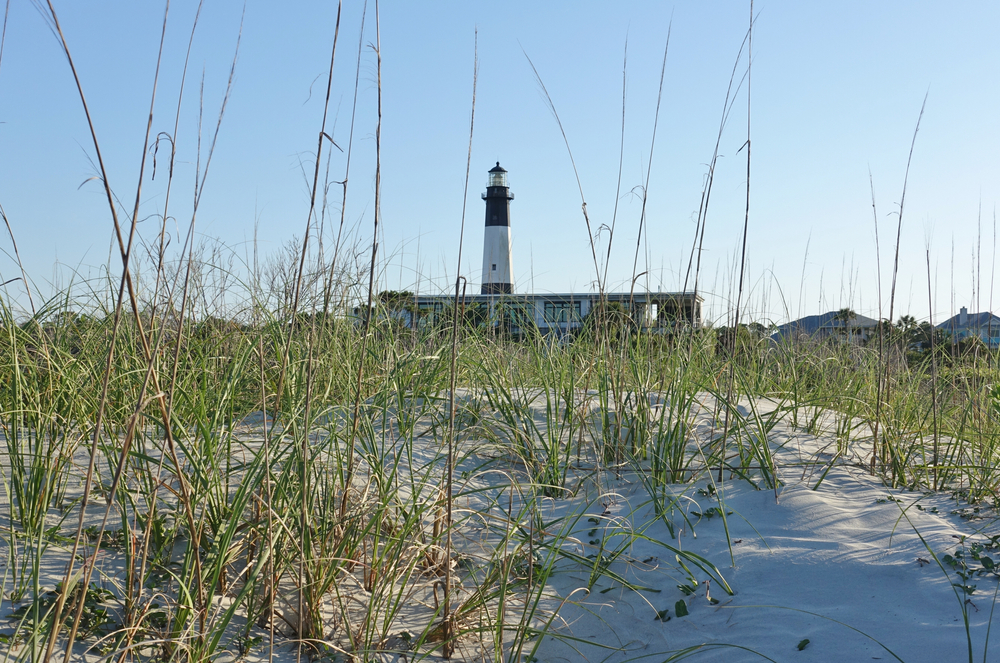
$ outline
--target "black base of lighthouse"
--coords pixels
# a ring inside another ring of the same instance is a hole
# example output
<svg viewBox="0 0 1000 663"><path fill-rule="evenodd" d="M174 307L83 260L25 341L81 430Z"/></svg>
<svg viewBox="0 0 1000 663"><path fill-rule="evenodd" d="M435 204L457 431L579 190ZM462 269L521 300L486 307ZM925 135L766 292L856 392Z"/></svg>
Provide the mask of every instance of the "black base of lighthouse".
<svg viewBox="0 0 1000 663"><path fill-rule="evenodd" d="M481 290L481 294L488 295L501 295L512 294L512 286L508 283L483 283Z"/></svg>

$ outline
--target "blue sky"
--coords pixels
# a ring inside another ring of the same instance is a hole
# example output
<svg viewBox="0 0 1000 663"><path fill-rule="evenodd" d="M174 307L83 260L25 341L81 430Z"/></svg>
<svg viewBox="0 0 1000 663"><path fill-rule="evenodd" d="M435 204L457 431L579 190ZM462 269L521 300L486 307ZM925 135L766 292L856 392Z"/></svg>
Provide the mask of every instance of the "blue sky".
<svg viewBox="0 0 1000 663"><path fill-rule="evenodd" d="M632 277L643 185L652 149L640 286L675 291L683 286L705 177L716 141L727 88L748 25L746 2L415 3L386 1L379 4L382 60L382 214L380 287L435 292L449 288L455 276L469 130L475 32L478 27L479 73L462 274L479 282L486 172L499 159L511 182L515 288L521 291L590 291L595 280L580 196L563 139L527 59L534 63L561 118L576 163L594 230L612 224L621 140L623 53L628 40L625 140L616 232L608 272L608 288L626 291ZM776 322L847 306L877 318L879 264L886 317L899 203L911 140L925 94L927 101L910 169L902 227L895 315L928 316L926 250L930 251L935 320L963 307L986 310L991 302L995 209L1000 193L998 106L1000 5L989 3L756 1L752 73L752 165L745 309L750 317ZM336 17L334 2L272 3L206 3L195 36L176 142L178 154L168 227L176 250L189 226L197 157L199 89L203 84L202 169L243 22L233 85L197 218L198 237L216 249L238 280L254 256L274 254L305 231L311 175ZM37 291L51 296L73 280L81 287L107 272L111 236L110 219L93 163L94 151L68 67L40 11L30 3L10 4L0 75L0 198ZM112 186L129 210L135 191L164 5L150 2L58 3L54 3L88 97ZM722 135L699 279L713 318L723 322L732 305L746 200L746 84L742 84ZM372 0L366 19L346 221L358 254L368 250L374 206L376 99L375 14ZM347 149L363 2L344 2L327 133ZM180 79L196 3L173 0L152 131L173 133ZM164 143L155 179L146 170L139 228L145 243L155 243L164 202ZM672 23L655 145L651 141L664 44ZM340 186L333 184L324 242L340 219ZM328 181L344 179L345 154L333 152ZM18 276L15 262L2 256L0 278ZM869 173L874 186L881 256L877 252ZM747 70L745 57L737 65L737 83ZM608 232L600 233L598 250L606 252ZM17 281L7 291L24 301Z"/></svg>

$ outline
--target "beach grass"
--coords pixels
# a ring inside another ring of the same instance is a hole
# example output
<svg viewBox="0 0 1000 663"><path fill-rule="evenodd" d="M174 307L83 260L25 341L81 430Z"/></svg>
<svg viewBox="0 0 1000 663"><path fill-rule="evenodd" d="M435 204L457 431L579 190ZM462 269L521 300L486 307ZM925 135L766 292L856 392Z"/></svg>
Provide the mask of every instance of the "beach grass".
<svg viewBox="0 0 1000 663"><path fill-rule="evenodd" d="M641 592L614 564L642 531L622 527L599 498L617 475L640 477L655 517L674 531L694 527L680 505L684 490L712 481L725 519L725 485L734 481L778 494L787 476L829 469L838 458L875 458L876 474L890 486L954 491L970 504L993 504L997 494L998 403L992 370L981 357L951 358L934 374L922 356L911 356L890 371L889 399L881 404L881 447L872 446L875 388L884 373L877 349L840 341L778 345L742 334L748 342L728 349L715 329L678 329L666 334L621 336L612 355L583 336L566 344L538 334L513 339L488 328L460 328L458 341L452 547L444 518L450 327L404 328L391 311L375 309L368 329L349 311L282 322L265 311L245 313L237 323L213 318L150 322L164 357L180 357L169 392L171 420L165 423L144 388L149 370L135 324L71 311L64 296L27 321L6 312L0 421L5 441L3 524L6 606L22 608L7 657L31 661L41 656L49 639L63 647L75 614L81 614L74 650L207 661L225 651L249 653L294 644L306 651L375 661L383 650L439 656L443 621L455 619L454 655L517 661L553 623L564 600L547 583L552 574L574 568L586 573L588 592L602 579ZM802 457L797 465L778 464L769 433L779 421L794 421L804 432L831 437L835 458ZM87 493L88 444L100 393L101 366L115 332L121 349L108 384L108 405ZM684 553L678 542L660 542L676 555L676 572L728 589L724 561ZM453 569L452 615L442 614L444 568ZM79 536L75 575L53 582ZM67 598L58 629L52 592ZM275 393L286 350L285 387L279 402ZM93 573L87 594L77 590L88 567ZM719 376L735 374L733 397ZM361 393L352 387L360 367Z"/></svg>
<svg viewBox="0 0 1000 663"><path fill-rule="evenodd" d="M328 138L325 117L319 131L305 238L268 262L229 269L241 260L226 246L194 246L197 194L184 248L171 259L162 242L143 259L133 249L136 228L123 226L102 164L121 276L75 284L28 311L9 290L0 295L0 548L4 557L0 603L5 661L89 660L166 661L312 659L366 661L459 659L518 662L538 660L548 638L591 656L626 650L625 634L587 642L564 627L571 608L602 620L585 598L610 592L634 594L660 622L687 611L685 598L702 591L709 606L735 591L727 577L736 560L727 499L732 484L778 498L787 483L807 477L814 491L839 466L862 467L889 488L950 493L970 508L991 508L1000 492L1000 380L993 350L934 337L921 343L907 321L881 323L876 343L845 337L775 340L766 328L741 322L742 275L729 328L683 322L643 332L601 308L569 342L529 328L516 335L461 313L458 302L439 319L406 326L405 298L380 297L378 251L380 178L377 165L372 237L347 245L343 216L332 238L321 231L320 169ZM713 560L685 544L716 517L728 552ZM820 450L791 453L774 439L780 425L828 441ZM680 593L667 603L633 571L655 564ZM710 170L691 252L700 256L712 180ZM195 191L204 186L214 142L194 159L201 165ZM700 645L655 653L676 661L706 650ZM623 480L641 493L631 504L617 493ZM634 559L632 551L647 544L658 554ZM599 289L603 289L598 253L590 243ZM727 95L723 119L736 101ZM707 643L747 651L742 644Z"/></svg>

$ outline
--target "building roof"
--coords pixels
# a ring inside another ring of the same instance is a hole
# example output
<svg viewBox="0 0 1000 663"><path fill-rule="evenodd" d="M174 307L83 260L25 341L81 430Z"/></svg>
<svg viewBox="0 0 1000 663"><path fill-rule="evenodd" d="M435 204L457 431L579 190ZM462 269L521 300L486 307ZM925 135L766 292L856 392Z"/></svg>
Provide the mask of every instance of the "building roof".
<svg viewBox="0 0 1000 663"><path fill-rule="evenodd" d="M465 294L465 301L476 301L489 302L499 298L512 300L533 301L575 301L584 300L593 301L600 298L600 293L513 293L511 294ZM704 301L703 296L688 292L658 292L636 291L635 293L623 292L603 294L607 302L627 302L632 301L639 304L654 303L670 300L694 300L700 303ZM454 298L454 294L443 293L438 295L417 295L416 300L425 302L445 300Z"/></svg>
<svg viewBox="0 0 1000 663"><path fill-rule="evenodd" d="M824 331L830 331L844 329L869 329L874 327L878 324L877 320L858 314L852 319L846 322L838 318L839 311L831 311L823 314L807 316L778 326L770 338L777 340L802 336L812 336Z"/></svg>
<svg viewBox="0 0 1000 663"><path fill-rule="evenodd" d="M948 331L949 330L979 329L991 327L1000 331L1000 318L990 312L981 312L979 313L966 313L966 320L964 324L960 324L961 314L955 315L943 322L936 325L936 328Z"/></svg>

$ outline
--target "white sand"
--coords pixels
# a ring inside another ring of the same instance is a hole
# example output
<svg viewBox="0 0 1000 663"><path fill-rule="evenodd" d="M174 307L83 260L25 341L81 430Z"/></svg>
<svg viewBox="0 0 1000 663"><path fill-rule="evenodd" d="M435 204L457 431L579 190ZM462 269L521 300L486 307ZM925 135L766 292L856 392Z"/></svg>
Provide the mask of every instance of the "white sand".
<svg viewBox="0 0 1000 663"><path fill-rule="evenodd" d="M602 595L598 591L612 584L602 580L587 597L562 609L559 633L622 650L618 652L548 639L538 657L545 661L665 661L664 653L705 645L693 660L720 661L853 661L876 660L950 661L968 660L968 645L961 606L951 583L960 581L950 567L946 576L926 546L940 557L959 546L958 534L1000 534L1000 525L985 519L969 522L949 513L961 507L947 496L888 490L849 459L837 463L816 491L812 489L820 477L815 467L780 470L784 483L776 499L773 491L756 490L742 481L727 481L722 488L733 557L729 553L724 524L717 515L672 541L664 525L654 524L644 531L651 539L666 541L714 561L736 593L732 596L712 585L713 605L705 597L705 586L688 598L675 587L681 579L673 569L649 569L641 563L614 565L637 584L662 591L658 593L614 589ZM991 640L988 654L983 653L998 584L995 576L970 579L976 588L968 608L974 660L1000 660L1000 645ZM813 437L781 423L770 434L779 466L803 459L824 462L820 449L832 451L833 439ZM643 486L628 476L612 484L619 500L610 510L638 527L654 518L651 506L632 510L646 498ZM669 565L673 556L652 542L640 541L629 552L634 561L657 556ZM552 580L564 596L580 585L573 573ZM700 506L688 502L687 511L702 511L720 503L689 489ZM675 602L683 598L691 614L676 618ZM656 610L669 609L670 621L656 621ZM801 652L796 646L806 638L810 641Z"/></svg>
<svg viewBox="0 0 1000 663"><path fill-rule="evenodd" d="M545 520L575 515L573 534L564 547L583 556L596 554L599 546L620 552L608 569L645 590L626 589L605 575L587 592L591 569L566 558L557 563L538 616L547 619L560 608L535 656L540 661L664 661L689 649L697 661L864 661L868 660L941 661L968 660L968 645L962 613L963 592L957 596L951 583L960 581L953 568L944 573L933 557L953 553L960 544L957 534L970 536L965 545L1000 532L1000 526L990 519L965 520L949 513L964 506L945 494L934 495L888 490L860 467L860 457L849 455L838 459L817 490L813 490L837 443L831 436L811 436L781 421L769 433L783 484L777 495L726 475L718 486L722 500L708 495L705 475L695 484L675 486L679 506L695 526L688 526L679 509L670 515L677 537L657 518L644 485L634 473L589 475L572 498L543 498ZM967 605L974 661L1000 660L1000 644L984 649L998 585L995 576L971 578L976 588ZM706 597L706 575L689 564L700 586L688 597L677 586L688 581L669 547L697 553L715 564L735 592L730 597L716 581L710 587L713 604ZM467 637L460 644L457 660L481 660L480 641ZM389 635L421 628L422 613L416 609L389 630ZM481 534L472 529L457 539L458 547L473 556ZM485 486L504 480L496 471L468 477L469 485ZM60 578L57 546L43 582L51 588ZM695 515L714 507L727 510L728 536L721 516L700 519ZM275 652L276 660L290 660L294 650L286 643ZM421 457L432 458L440 451L429 439ZM676 602L683 599L690 615L676 617ZM250 658L267 661L266 647L258 646ZM511 622L523 603L510 600ZM0 619L9 613L11 604L3 600ZM646 536L625 542L628 531ZM397 653L378 660L404 660Z"/></svg>

